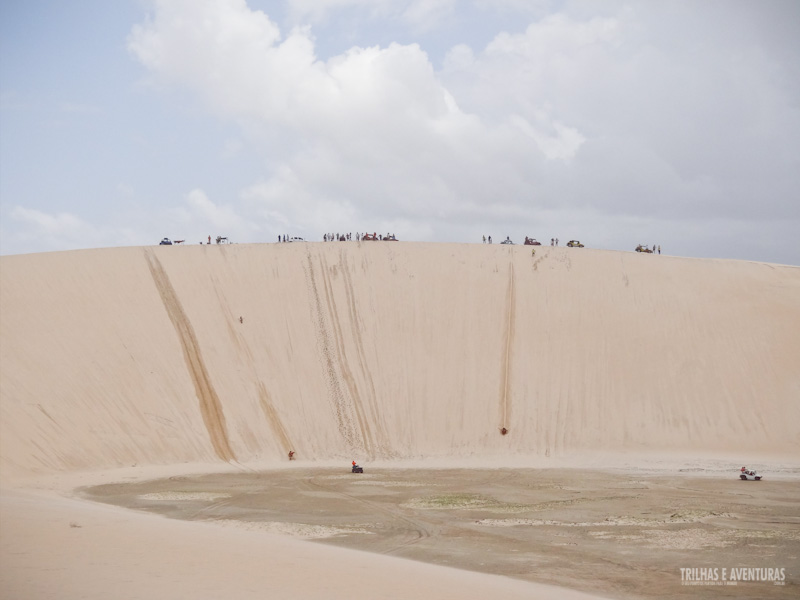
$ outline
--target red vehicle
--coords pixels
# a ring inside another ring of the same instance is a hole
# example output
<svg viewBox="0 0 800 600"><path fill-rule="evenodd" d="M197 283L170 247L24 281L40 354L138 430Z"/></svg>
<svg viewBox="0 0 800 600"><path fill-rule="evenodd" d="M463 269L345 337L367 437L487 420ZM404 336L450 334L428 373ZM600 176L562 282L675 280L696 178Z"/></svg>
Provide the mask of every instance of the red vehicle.
<svg viewBox="0 0 800 600"><path fill-rule="evenodd" d="M534 238L529 238L526 236L524 244L525 245L541 246L541 243L539 242Z"/></svg>

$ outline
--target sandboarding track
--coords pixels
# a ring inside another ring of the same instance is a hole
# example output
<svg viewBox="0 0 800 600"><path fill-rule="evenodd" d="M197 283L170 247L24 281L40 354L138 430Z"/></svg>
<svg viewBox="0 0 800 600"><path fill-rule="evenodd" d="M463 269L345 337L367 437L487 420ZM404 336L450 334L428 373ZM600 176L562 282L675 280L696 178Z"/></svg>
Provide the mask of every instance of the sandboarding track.
<svg viewBox="0 0 800 600"><path fill-rule="evenodd" d="M306 263L304 267L312 314L312 321L316 326L316 337L326 377L328 392L339 432L351 451L365 453L370 456L374 454L375 443L366 418L360 395L347 360L344 341L337 309L334 300L331 282L326 273L327 265L323 262L321 266L322 283L319 283L310 251L306 255Z"/></svg>
<svg viewBox="0 0 800 600"><path fill-rule="evenodd" d="M511 385L510 381L512 352L515 324L515 315L516 297L514 275L513 252L509 250L510 257L506 299L506 325L503 340L503 351L501 362L500 414L501 428L507 431L509 427L511 408Z"/></svg>
<svg viewBox="0 0 800 600"><path fill-rule="evenodd" d="M375 448L380 454L386 456L391 454L391 450L382 443L387 437L380 416L380 407L372 374L367 363L367 357L361 332L363 325L362 319L357 307L357 296L355 290L351 271L348 267L346 251L342 249L339 255L339 264L344 286L351 325L351 330L362 381L366 389L363 394L366 398L366 403L374 417L370 431L373 435ZM359 391L354 380L353 385L357 393ZM358 399L361 405L362 400Z"/></svg>
<svg viewBox="0 0 800 600"><path fill-rule="evenodd" d="M237 319L231 310L231 304L223 290L224 286L220 281L218 277L212 276L211 280L227 330L233 343L239 354L241 363L247 366L250 375L250 379L254 384L260 407L269 427L278 443L283 453L287 453L297 447L293 442L281 418L264 381L260 378L253 352L241 328L232 326Z"/></svg>
<svg viewBox="0 0 800 600"><path fill-rule="evenodd" d="M184 358L198 398L204 424L215 452L219 458L225 461L232 461L236 458L229 441L224 413L220 401L202 357L196 335L164 268L152 251L148 249L145 254L152 277L168 315L175 329L182 347Z"/></svg>

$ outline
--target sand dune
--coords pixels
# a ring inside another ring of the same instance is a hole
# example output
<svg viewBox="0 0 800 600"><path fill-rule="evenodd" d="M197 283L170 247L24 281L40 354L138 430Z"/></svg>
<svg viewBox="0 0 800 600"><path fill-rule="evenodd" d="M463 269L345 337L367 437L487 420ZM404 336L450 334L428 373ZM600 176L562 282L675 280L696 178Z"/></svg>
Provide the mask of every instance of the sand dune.
<svg viewBox="0 0 800 600"><path fill-rule="evenodd" d="M529 247L376 242L127 248L2 257L0 266L0 480L7 491L55 474L186 463L268 464L283 461L291 449L304 461L501 458L511 460L594 457L599 453L798 455L800 436L800 268L762 263L690 259L582 249L542 247L532 258Z"/></svg>
<svg viewBox="0 0 800 600"><path fill-rule="evenodd" d="M516 454L550 456L607 450L795 452L800 444L800 269L796 267L546 247L533 259L528 248L492 245L334 243L131 248L6 257L2 258L2 475L183 461L283 459L291 448L305 459L359 459Z"/></svg>

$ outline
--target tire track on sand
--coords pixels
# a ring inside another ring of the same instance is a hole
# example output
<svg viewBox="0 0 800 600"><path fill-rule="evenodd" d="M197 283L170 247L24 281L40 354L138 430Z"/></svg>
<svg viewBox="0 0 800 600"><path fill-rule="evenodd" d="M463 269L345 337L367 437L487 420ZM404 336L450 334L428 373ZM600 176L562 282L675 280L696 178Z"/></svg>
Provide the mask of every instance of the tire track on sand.
<svg viewBox="0 0 800 600"><path fill-rule="evenodd" d="M199 344L192 326L164 269L159 260L150 251L146 251L145 255L155 284L170 319L175 329L181 344L185 361L195 388L196 395L199 401L203 421L215 452L219 458L225 461L235 461L236 457L231 447L227 432L225 416L218 396L212 384L202 357Z"/></svg>
<svg viewBox="0 0 800 600"><path fill-rule="evenodd" d="M257 379L259 400L262 410L273 433L280 443L284 452L288 452L297 446L292 443L291 439L284 425L266 388L265 384L261 381Z"/></svg>
<svg viewBox="0 0 800 600"><path fill-rule="evenodd" d="M281 450L285 453L290 451L296 447L291 440L267 389L266 384L261 380L254 356L241 329L232 325L236 320L234 314L231 310L230 303L222 290L223 286L216 277L212 277L212 286L216 293L221 311L224 316L227 329L231 338L239 352L240 361L246 365L250 372L250 377L256 384L259 403L266 420L275 438L280 444Z"/></svg>
<svg viewBox="0 0 800 600"><path fill-rule="evenodd" d="M365 445L360 429L355 423L359 420L355 416L342 388L337 369L336 340L332 341L329 333L317 283L311 255L308 251L307 256L306 280L311 300L312 319L316 326L316 335L327 380L328 395L331 402L339 433L345 441L351 451L364 451Z"/></svg>
<svg viewBox="0 0 800 600"><path fill-rule="evenodd" d="M366 397L365 408L369 408L373 417L371 422L374 433L370 430L375 451L385 456L391 455L391 451L384 445L388 438L386 434L381 416L381 408L378 401L373 377L369 369L361 331L362 323L357 306L357 296L355 291L351 273L347 263L347 255L343 249L340 253L340 264L351 322L351 330L359 366L366 389L364 393Z"/></svg>
<svg viewBox="0 0 800 600"><path fill-rule="evenodd" d="M318 476L313 476L306 480L308 485L337 495L344 499L362 504L375 513L381 513L393 520L407 525L408 529L395 528L399 540L392 541L390 545L382 549L379 553L390 555L428 538L432 535L430 528L424 523L405 516L400 509L395 508L390 504L375 502L340 490L332 486L321 483Z"/></svg>
<svg viewBox="0 0 800 600"><path fill-rule="evenodd" d="M351 412L355 417L365 451L370 457L374 455L374 442L357 383L350 367L346 349L345 338L335 300L333 286L330 275L330 270L324 256L320 256L320 263L324 294L327 308L327 313L330 317L338 367L338 371L345 384L346 388L349 392L349 407Z"/></svg>
<svg viewBox="0 0 800 600"><path fill-rule="evenodd" d="M513 253L509 267L509 272L507 290L507 307L506 311L507 315L503 344L503 354L501 362L501 378L500 401L501 429L508 431L511 405L510 390L511 350L513 343L515 324L515 291Z"/></svg>

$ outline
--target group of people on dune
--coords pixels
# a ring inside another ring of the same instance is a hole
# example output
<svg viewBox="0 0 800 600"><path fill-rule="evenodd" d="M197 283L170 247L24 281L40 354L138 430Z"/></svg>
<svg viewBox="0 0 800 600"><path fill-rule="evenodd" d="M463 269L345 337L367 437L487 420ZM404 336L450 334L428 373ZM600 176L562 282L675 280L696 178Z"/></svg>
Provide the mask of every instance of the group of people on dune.
<svg viewBox="0 0 800 600"><path fill-rule="evenodd" d="M362 233L356 232L355 237L356 241L387 240L396 241L396 238L394 234L388 233L384 235L373 232L372 234L368 233ZM327 233L323 235L323 241L327 242L330 241L352 241L352 233Z"/></svg>

